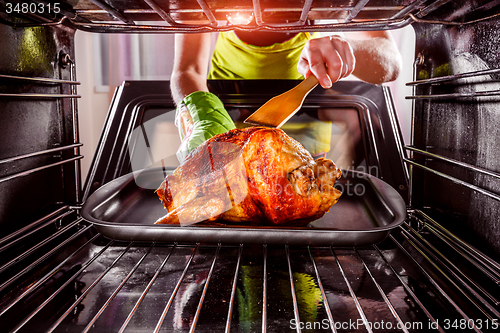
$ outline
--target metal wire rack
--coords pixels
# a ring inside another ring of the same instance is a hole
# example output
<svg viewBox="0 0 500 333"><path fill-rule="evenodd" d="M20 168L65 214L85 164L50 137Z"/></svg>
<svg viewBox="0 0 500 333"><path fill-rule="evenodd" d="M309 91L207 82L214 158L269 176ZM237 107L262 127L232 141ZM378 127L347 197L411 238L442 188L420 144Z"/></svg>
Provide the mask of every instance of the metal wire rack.
<svg viewBox="0 0 500 333"><path fill-rule="evenodd" d="M275 30L292 32L307 31L383 30L401 28L414 22L423 22L441 24L464 25L470 22L459 21L425 20L426 16L451 2L449 0L426 0L379 2L366 0L353 1L293 1L282 5L261 0L230 3L201 0L178 3L173 1L137 0L125 3L117 1L106 2L101 0L79 1L73 7L66 2L56 12L44 13L19 10L11 11L17 5L22 5L22 1L14 0L9 2L2 0L0 4L10 14L2 20L14 26L51 25L65 24L78 29L93 32L175 33L182 32L186 33L224 31L238 29L249 31L258 31ZM233 13L241 13L255 17L255 25L232 24L228 22L227 16ZM43 6L49 6L49 1L34 0L33 3ZM23 17L33 22L17 21L15 17ZM480 20L488 19L499 14L494 14Z"/></svg>
<svg viewBox="0 0 500 333"><path fill-rule="evenodd" d="M497 289L499 283L498 266L497 262L450 232L427 213L419 209L415 209L410 212L410 223L404 224L401 228L402 239L418 251L418 256L425 258L424 262L440 272L444 278L444 284L452 286L473 305L480 315L494 322L500 313ZM417 168L427 174L431 174L450 182L471 190L485 197L499 201L500 196L492 190L483 186L461 179L450 172L453 168L467 172L477 177L483 176L489 179L498 180L500 176L497 172L439 154L432 152L432 147L418 148L412 144L404 147L410 156L403 160L412 168ZM475 83L484 82L476 78L485 76L490 80L498 73L498 69L487 69L437 77L410 82L406 85L423 88L429 94L408 96L409 99L426 101L430 103L434 100L458 101L463 100L473 100L479 105L484 101L481 97L498 95L498 91L476 91ZM470 93L458 93L434 94L431 87L435 85L449 89L454 89L454 84L467 87ZM455 293L448 294L444 293L445 297L456 310L468 321L473 321L474 316L470 317L461 309L462 305L451 298ZM413 192L414 181L413 176L410 180L410 192ZM478 272L469 275L467 267L471 267ZM479 327L472 327L476 331L483 331ZM420 60L417 56L416 63ZM395 239L393 234L390 239ZM440 284L436 281L434 285Z"/></svg>
<svg viewBox="0 0 500 333"><path fill-rule="evenodd" d="M37 77L29 77L10 75L0 75L0 82L7 82L11 84L19 81L33 83L40 86L39 92L21 92L17 91L12 93L0 92L0 98L7 99L16 99L33 101L49 99L55 99L59 100L68 98L71 99L70 109L71 115L72 136L71 144L69 144L25 154L11 157L0 160L0 165L4 165L4 170L17 169L14 165L19 162L35 158L41 156L54 156L61 152L72 151L72 156L64 159L58 159L54 162L41 165L35 165L28 169L0 177L0 183L6 182L20 177L24 177L40 171L70 163L74 163L74 170L75 188L80 188L80 166L79 162L83 157L80 153L80 148L82 145L79 141L77 115L77 107L74 100L81 97L76 92L75 86L81 84L74 79L75 75L75 70L73 64L71 64L70 72L71 76L70 80L65 80ZM60 91L69 91L69 93L58 93L54 87L61 87ZM75 196L76 202L79 202L80 191L76 191Z"/></svg>
<svg viewBox="0 0 500 333"><path fill-rule="evenodd" d="M462 92L442 94L433 94L429 88L429 93L424 95L417 95L407 96L406 99L419 100L446 100L450 101L459 100L473 100L481 102L482 98L500 95L500 90L477 91L472 81L468 82L464 79L476 79L480 77L488 76L492 78L500 72L500 69L492 69L473 71L415 81L407 83L407 85L415 87L419 86L430 87L434 85L451 84L455 83L462 84L466 83L469 88L470 92L462 93ZM500 179L500 174L496 172L438 154L421 149L419 149L412 144L403 147L410 153L412 157L416 155L429 159L441 161L449 165L453 165L476 174L480 174L495 179ZM495 200L500 201L500 195L492 191L470 183L441 171L434 169L424 164L418 162L413 158L404 158L404 160L409 166L416 167L460 185L464 186Z"/></svg>
<svg viewBox="0 0 500 333"><path fill-rule="evenodd" d="M383 328L405 332L432 330L443 332L456 327L476 332L491 331L498 327L500 264L451 233L422 211L412 211L408 222L381 244L366 248L339 249L335 248L253 246L157 244L118 243L94 233L92 227L79 219L72 218L75 212L66 206L57 217L48 216L38 228L53 228L56 220L60 221L59 232L21 253L10 253L20 239L1 241L2 259L0 292L5 295L7 289L12 290L0 301L0 316L12 332L39 331L54 332L77 328L85 332L102 329L121 332L132 331L208 330L229 332L240 329L262 332L280 330L306 331L310 325L333 332L354 328L370 332ZM61 251L66 253L65 260L41 267L44 260ZM46 246L65 233L72 234L56 248ZM32 237L41 230L32 230L23 237ZM22 280L29 271L32 279ZM14 265L19 273L9 273ZM35 252L39 259L33 260Z"/></svg>

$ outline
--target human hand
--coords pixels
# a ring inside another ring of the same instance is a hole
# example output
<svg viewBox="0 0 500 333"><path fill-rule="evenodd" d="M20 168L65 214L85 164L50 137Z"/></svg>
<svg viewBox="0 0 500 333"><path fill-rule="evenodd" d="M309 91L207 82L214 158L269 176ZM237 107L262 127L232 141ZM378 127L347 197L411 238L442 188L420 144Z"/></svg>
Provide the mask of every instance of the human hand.
<svg viewBox="0 0 500 333"><path fill-rule="evenodd" d="M310 74L314 74L323 88L330 88L333 83L343 78L348 76L354 71L355 65L355 57L352 47L346 39L340 36L327 36L325 37L312 39L307 42L302 51L297 67L298 71L307 78Z"/></svg>
<svg viewBox="0 0 500 333"><path fill-rule="evenodd" d="M234 123L225 109L223 104L217 96L209 92L197 91L185 97L177 109L175 125L179 127L179 132L182 142L176 155L181 164L189 153L204 142L215 135L223 133L235 128Z"/></svg>

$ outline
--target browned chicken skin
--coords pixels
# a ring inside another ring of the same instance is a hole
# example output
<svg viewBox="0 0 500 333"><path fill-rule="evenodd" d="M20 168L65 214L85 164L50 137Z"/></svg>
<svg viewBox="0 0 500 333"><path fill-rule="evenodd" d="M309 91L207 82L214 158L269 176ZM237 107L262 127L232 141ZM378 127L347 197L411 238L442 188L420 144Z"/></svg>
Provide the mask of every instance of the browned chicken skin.
<svg viewBox="0 0 500 333"><path fill-rule="evenodd" d="M186 158L185 162L166 178L157 190L157 194L169 213L158 220L156 224L173 224L188 225L201 222L208 223L238 223L260 225L302 226L324 215L339 199L341 192L334 188L335 181L342 175L341 171L331 160L323 158L316 160L296 141L279 129L260 127L251 127L243 129L236 129L213 137L197 148Z"/></svg>

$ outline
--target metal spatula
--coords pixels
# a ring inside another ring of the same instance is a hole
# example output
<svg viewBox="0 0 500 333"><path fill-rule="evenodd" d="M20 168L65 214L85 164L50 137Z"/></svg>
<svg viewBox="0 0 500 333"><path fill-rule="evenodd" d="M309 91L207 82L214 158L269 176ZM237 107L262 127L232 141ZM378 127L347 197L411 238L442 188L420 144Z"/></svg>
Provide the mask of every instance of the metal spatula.
<svg viewBox="0 0 500 333"><path fill-rule="evenodd" d="M295 114L301 107L305 98L309 93L318 83L318 81L314 75L311 75L295 87L288 91L271 99L249 116L244 122L249 124L279 128Z"/></svg>

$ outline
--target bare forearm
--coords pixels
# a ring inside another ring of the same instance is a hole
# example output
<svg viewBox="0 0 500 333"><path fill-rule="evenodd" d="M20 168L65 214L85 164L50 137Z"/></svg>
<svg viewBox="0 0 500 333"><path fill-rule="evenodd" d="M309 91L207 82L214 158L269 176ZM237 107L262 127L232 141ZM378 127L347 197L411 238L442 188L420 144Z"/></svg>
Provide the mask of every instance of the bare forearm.
<svg viewBox="0 0 500 333"><path fill-rule="evenodd" d="M173 101L174 99L175 104L179 104L185 97L194 92L199 91L209 91L206 82L206 76L202 76L196 72L190 71L184 72L174 72L171 77L170 85Z"/></svg>
<svg viewBox="0 0 500 333"><path fill-rule="evenodd" d="M364 81L371 83L378 84L395 80L399 74L402 62L400 54L396 44L389 33L385 31L346 32L346 38L336 35L309 40L303 48L297 67L298 71L306 77L313 73L324 88L329 88L333 82L352 74Z"/></svg>
<svg viewBox="0 0 500 333"><path fill-rule="evenodd" d="M211 39L211 34L176 34L175 39L175 54L173 70L171 78L171 91L173 99L176 104L180 103L187 95L197 91L208 91L206 82L207 76L209 55Z"/></svg>
<svg viewBox="0 0 500 333"><path fill-rule="evenodd" d="M369 40L349 40L356 59L356 65L352 74L364 81L376 84L393 81L397 78L401 70L402 62L400 54L395 45L392 41L381 37L377 37Z"/></svg>

